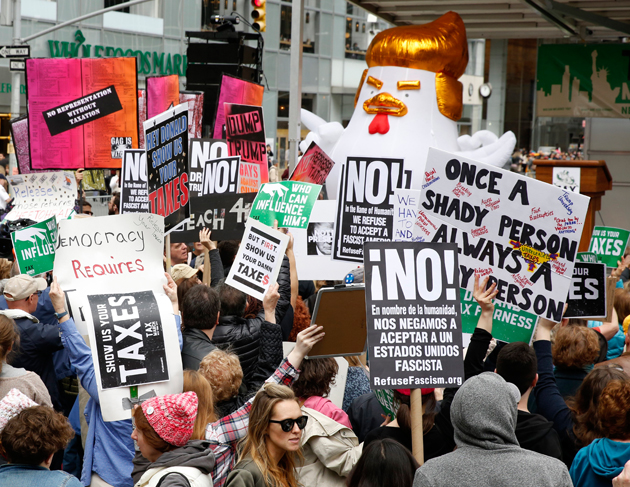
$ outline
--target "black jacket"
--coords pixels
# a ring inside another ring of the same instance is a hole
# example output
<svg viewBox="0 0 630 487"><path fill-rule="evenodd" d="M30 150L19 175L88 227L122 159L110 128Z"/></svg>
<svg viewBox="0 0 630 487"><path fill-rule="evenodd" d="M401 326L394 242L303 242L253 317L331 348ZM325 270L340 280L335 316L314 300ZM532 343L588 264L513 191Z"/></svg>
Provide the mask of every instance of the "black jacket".
<svg viewBox="0 0 630 487"><path fill-rule="evenodd" d="M220 316L219 321L213 334L212 343L218 347L225 350L229 349L238 355L245 378L253 373L257 364L260 346L261 328L264 321L264 309L256 317L247 319L235 316ZM290 273L290 265L288 259L285 255L277 279L280 297L276 307L276 322L280 324L290 305L291 292Z"/></svg>
<svg viewBox="0 0 630 487"><path fill-rule="evenodd" d="M557 459L562 460L562 451L558 434L553 428L553 423L547 420L541 415L518 410L516 430L515 429L517 440L522 448L540 453Z"/></svg>
<svg viewBox="0 0 630 487"><path fill-rule="evenodd" d="M183 341L183 345L181 353L182 357L182 364L184 369L194 370L198 370L201 360L216 347L202 330L190 328L192 329L184 329L182 333Z"/></svg>

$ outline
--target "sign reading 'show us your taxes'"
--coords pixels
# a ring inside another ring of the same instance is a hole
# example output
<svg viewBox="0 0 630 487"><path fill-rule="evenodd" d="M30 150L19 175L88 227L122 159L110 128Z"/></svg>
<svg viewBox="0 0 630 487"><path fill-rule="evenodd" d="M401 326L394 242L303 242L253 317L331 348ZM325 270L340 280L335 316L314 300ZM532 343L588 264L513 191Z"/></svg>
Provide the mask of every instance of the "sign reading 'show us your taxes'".
<svg viewBox="0 0 630 487"><path fill-rule="evenodd" d="M461 287L470 290L474 288L474 275L491 276L490 282L497 282L498 295L496 299L559 323L569 289L589 201L588 197L482 163L462 158L453 154L431 148L428 156L417 219L414 228L414 234L420 241L457 243L460 251L459 255Z"/></svg>

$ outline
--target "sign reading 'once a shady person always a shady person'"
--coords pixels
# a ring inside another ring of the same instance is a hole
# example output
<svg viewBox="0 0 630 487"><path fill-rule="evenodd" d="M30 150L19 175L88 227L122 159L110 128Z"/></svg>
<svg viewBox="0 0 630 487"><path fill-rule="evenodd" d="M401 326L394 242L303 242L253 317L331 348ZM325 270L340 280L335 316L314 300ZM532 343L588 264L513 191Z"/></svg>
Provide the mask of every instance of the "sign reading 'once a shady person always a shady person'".
<svg viewBox="0 0 630 487"><path fill-rule="evenodd" d="M365 247L365 281L371 389L439 387L462 384L464 376L462 354L462 334L459 298L459 281L457 261L457 245L448 243L440 244L409 242L366 242Z"/></svg>

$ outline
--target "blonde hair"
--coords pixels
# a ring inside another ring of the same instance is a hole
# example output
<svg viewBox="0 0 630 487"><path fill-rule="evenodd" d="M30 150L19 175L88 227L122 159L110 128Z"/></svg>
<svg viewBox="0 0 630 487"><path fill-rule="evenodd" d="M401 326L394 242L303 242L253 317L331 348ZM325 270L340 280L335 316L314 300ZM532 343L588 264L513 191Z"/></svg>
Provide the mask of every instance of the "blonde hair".
<svg viewBox="0 0 630 487"><path fill-rule="evenodd" d="M239 461L249 454L263 475L267 484L271 487L298 487L298 482L295 475L296 457L301 461L303 457L300 450L295 453L286 451L277 465L272 461L266 446L267 432L275 406L282 401L294 401L299 405L298 401L293 392L289 387L272 383L266 383L256 396L253 402L249 417L249 427L247 436L244 440Z"/></svg>
<svg viewBox="0 0 630 487"><path fill-rule="evenodd" d="M207 380L212 388L213 395L216 402L221 402L231 398L237 395L243 379L243 373L239 359L236 354L219 349L215 349L206 355L200 362L199 371Z"/></svg>
<svg viewBox="0 0 630 487"><path fill-rule="evenodd" d="M196 393L198 400L198 409L191 439L196 440L201 440L205 439L205 431L208 424L216 421L217 419L214 409L213 389L205 377L199 372L192 370L184 370L183 377L184 379L183 392L191 391Z"/></svg>
<svg viewBox="0 0 630 487"><path fill-rule="evenodd" d="M0 373L2 369L3 362L5 362L10 351L14 345L19 339L19 333L16 325L13 319L10 318L5 315L0 315Z"/></svg>

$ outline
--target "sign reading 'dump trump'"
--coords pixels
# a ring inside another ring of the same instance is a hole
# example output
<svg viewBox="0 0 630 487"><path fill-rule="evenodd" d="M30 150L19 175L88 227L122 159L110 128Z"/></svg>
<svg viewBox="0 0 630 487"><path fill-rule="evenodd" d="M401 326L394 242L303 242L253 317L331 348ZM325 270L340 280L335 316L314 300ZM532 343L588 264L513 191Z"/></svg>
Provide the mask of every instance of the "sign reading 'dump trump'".
<svg viewBox="0 0 630 487"><path fill-rule="evenodd" d="M573 268L590 198L579 194L568 192L554 186L442 151L430 147L419 209L414 232L423 242L457 242L459 252L461 287L470 290L474 287L474 275L491 275L490 283L497 281L497 300L519 307L523 310L559 322L570 286Z"/></svg>
<svg viewBox="0 0 630 487"><path fill-rule="evenodd" d="M607 301L606 290L607 286L606 273L606 264L594 263L576 262L573 271L573 276L567 302L568 306L567 310L564 315L565 318L605 318L607 315Z"/></svg>
<svg viewBox="0 0 630 487"><path fill-rule="evenodd" d="M363 262L363 243L371 241L388 241L393 239L391 234L393 222L394 190L398 188L409 188L411 183L411 171L404 171L404 161L400 159L393 159L350 157L343 163L337 198L338 202L337 219L333 244L333 259Z"/></svg>
<svg viewBox="0 0 630 487"><path fill-rule="evenodd" d="M453 244L437 244L410 242L367 242L364 247L366 300L371 389L439 387L461 385L464 376L463 365L462 334L459 297L459 273L457 263L457 246Z"/></svg>

